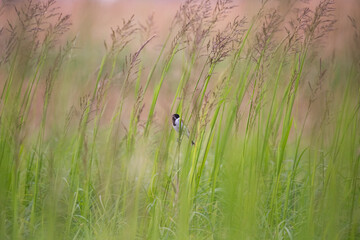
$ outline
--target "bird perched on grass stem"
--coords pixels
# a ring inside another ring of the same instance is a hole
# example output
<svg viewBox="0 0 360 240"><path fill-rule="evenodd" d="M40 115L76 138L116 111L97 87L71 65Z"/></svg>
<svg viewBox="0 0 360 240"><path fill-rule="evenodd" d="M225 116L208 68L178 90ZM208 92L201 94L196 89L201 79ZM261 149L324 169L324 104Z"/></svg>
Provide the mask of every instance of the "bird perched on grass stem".
<svg viewBox="0 0 360 240"><path fill-rule="evenodd" d="M180 118L179 114L173 114L172 117L172 124L174 129L181 134L184 133L188 138L190 137L190 133L188 129ZM192 145L196 144L195 143L194 141L190 141L192 142Z"/></svg>

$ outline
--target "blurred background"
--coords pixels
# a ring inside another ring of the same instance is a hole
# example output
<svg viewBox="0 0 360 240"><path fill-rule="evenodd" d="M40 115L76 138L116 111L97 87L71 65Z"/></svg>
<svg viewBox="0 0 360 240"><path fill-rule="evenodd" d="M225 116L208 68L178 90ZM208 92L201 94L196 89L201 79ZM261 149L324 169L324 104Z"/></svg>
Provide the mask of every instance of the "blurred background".
<svg viewBox="0 0 360 240"><path fill-rule="evenodd" d="M135 0L131 1L119 0L63 0L56 3L64 14L70 14L71 28L60 39L61 44L67 40L76 37L76 48L72 50L73 62L69 66L77 66L77 70L63 76L70 85L62 84L67 91L75 91L67 94L69 102L62 101L57 104L66 104L59 109L69 109L74 102L88 91L89 83L96 75L101 59L105 52L104 42L110 42L111 29L121 25L123 21L133 16L136 24L145 25L150 18L153 26L151 34L156 35L145 49L143 54L144 76L148 73L150 65L145 63L154 61L166 38L175 15L183 1L171 0ZM348 15L358 20L360 19L360 0L336 0L334 5L336 22L334 30L326 37L326 43L319 47L318 58L334 58L346 60L360 54L354 43L354 28L349 20ZM159 102L156 109L157 117L163 117L167 116L182 66L178 65L173 70L166 80L159 98ZM244 0L237 0L233 1L235 8L229 13L228 20L237 16L246 17L248 22L253 18L261 5L262 1ZM311 8L317 5L321 1L300 1L280 0L278 1L270 1L267 6L276 10L283 14L287 14L288 8L292 11L304 2ZM20 0L1 0L5 6L0 17L2 25L6 27L6 20L16 18L15 6L19 6L25 2ZM134 51L146 40L144 35L132 39L129 48ZM117 89L113 88L113 93L109 95L108 113L113 111L112 106L116 101ZM145 104L145 112L147 112L149 104ZM111 116L105 113L105 119ZM67 114L61 111L60 115ZM74 84L80 84L76 88ZM56 113L50 116L56 117ZM178 66L179 72L175 71ZM151 94L146 96L152 98Z"/></svg>

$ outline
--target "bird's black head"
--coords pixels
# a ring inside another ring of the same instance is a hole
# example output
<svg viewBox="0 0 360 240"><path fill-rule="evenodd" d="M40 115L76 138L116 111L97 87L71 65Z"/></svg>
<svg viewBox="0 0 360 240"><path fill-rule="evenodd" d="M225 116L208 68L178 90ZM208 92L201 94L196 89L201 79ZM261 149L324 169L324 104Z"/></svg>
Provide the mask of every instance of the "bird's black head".
<svg viewBox="0 0 360 240"><path fill-rule="evenodd" d="M172 122L175 127L175 121L181 117L177 114L173 114L172 117Z"/></svg>

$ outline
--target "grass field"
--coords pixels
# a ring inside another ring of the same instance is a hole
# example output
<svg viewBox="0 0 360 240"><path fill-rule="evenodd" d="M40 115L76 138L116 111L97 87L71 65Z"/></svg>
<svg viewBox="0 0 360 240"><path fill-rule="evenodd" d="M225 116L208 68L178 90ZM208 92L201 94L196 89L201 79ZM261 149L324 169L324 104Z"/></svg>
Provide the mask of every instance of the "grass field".
<svg viewBox="0 0 360 240"><path fill-rule="evenodd" d="M108 31L110 36L104 36L104 45L89 42L79 46L78 39L67 32L72 28L70 16L63 13L54 0L44 1L25 1L15 7L3 0L0 13L12 11L14 16L0 23L0 204L0 239L323 239L360 239L360 20L352 16L345 16L353 37L335 55L329 43L331 34L337 27L336 3L331 0L323 0L310 5L301 1L290 1L279 6L267 1L261 4L254 15L233 17L236 7L229 0L209 1L188 0L182 3L172 21L168 32L157 32L153 16L141 24L133 16ZM172 129L171 116L178 112L190 131L190 140Z"/></svg>

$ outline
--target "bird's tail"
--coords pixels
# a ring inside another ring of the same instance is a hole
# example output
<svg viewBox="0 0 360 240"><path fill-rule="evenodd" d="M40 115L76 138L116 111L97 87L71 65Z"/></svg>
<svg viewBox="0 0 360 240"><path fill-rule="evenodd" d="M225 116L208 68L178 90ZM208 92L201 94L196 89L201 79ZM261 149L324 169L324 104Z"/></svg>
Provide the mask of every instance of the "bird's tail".
<svg viewBox="0 0 360 240"><path fill-rule="evenodd" d="M184 127L186 135L190 141L190 134L189 130L185 127ZM195 145L195 143L193 140L191 141L192 145Z"/></svg>

